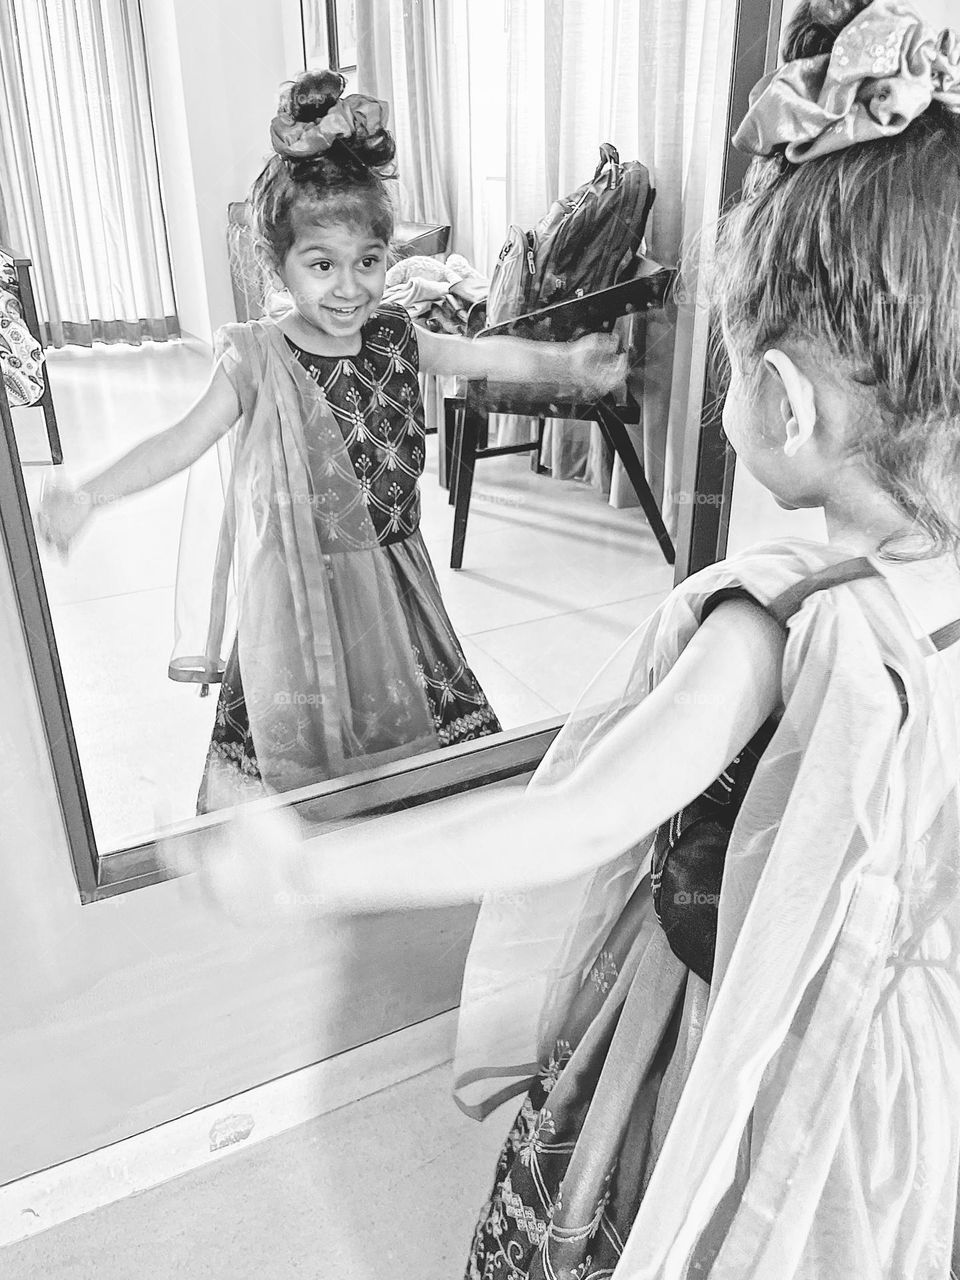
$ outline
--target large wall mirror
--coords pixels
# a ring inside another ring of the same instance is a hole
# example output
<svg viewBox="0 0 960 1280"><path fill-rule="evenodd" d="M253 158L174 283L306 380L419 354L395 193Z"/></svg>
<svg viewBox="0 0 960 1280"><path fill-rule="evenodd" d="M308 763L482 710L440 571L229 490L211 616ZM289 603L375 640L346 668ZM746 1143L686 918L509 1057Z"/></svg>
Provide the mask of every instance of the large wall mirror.
<svg viewBox="0 0 960 1280"><path fill-rule="evenodd" d="M0 207L0 244L32 262L29 270L64 462L53 465L48 419L38 406L1 405L8 462L0 489L3 525L83 897L86 901L162 877L157 841L216 826L229 810L205 797L212 747L252 785L235 802L296 804L312 822L337 822L530 771L590 677L681 577L722 553L730 481L708 369L709 320L696 267L723 202L735 193L744 168L729 146L729 121L743 112L747 91L775 56L780 0L662 0L606 7L600 23L593 0L288 1L308 66L339 60L353 89L388 101L398 145L398 235L386 295L424 327L475 335L485 294L510 227L532 228L556 200L593 178L603 143L647 167L656 193L639 252L618 281L633 291L589 313L596 328L614 325L632 356L627 388L590 414L573 401L510 399L450 380L422 377L413 466L396 473L394 501L418 483L423 556L404 548L388 518L375 530L407 578L401 611L387 640L406 649L402 671L415 670L420 688L392 687L375 660L353 663L351 653L380 622L375 610L361 618L346 577L325 595L342 688L377 748L342 752L343 768L292 772L289 787L261 787L245 726L240 679L225 694L217 679L171 679L176 580L186 486L207 485L213 510L223 482L223 454L214 449L191 471L95 512L64 561L34 540L32 521L44 486L61 474L78 483L181 416L208 382L212 333L193 320L201 280L220 281L210 327L264 314L244 272L244 195L267 155L272 93L294 64L245 91L222 33L161 30L158 5L128 6L132 54L123 87L137 107L116 154L101 159L116 181L117 222L75 224L84 198L52 132L37 160L40 184ZM314 732L314 686L282 672L277 662L276 733ZM246 135L232 150L199 85L228 59ZM26 118L7 127L27 130L39 99L43 33L19 31ZM428 713L421 730L390 740L385 704L416 695ZM386 413L383 439L369 449L345 439L355 469L376 468L394 445ZM197 239L204 258L192 262L186 228L195 214L215 229ZM179 87L157 68L180 38ZM388 402L407 386L367 369ZM277 6L255 5L246 23L275 22ZM171 123L174 92L192 151ZM682 259L685 286L678 300L670 287ZM198 190L225 166L214 195ZM245 654L234 646L235 673L245 670ZM194 155L193 187L181 183Z"/></svg>

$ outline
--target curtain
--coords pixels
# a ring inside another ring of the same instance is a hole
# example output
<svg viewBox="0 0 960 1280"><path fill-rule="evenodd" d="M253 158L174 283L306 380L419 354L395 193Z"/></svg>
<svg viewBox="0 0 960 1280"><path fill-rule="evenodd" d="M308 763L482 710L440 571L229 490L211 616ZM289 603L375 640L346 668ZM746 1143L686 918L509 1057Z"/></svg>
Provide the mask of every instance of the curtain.
<svg viewBox="0 0 960 1280"><path fill-rule="evenodd" d="M451 225L450 248L475 264L474 221L473 145L470 107L469 0L357 0L358 91L387 101L390 108L390 125L397 142L398 190L395 197L400 220ZM427 426L439 429L445 395L456 394L456 380L420 375Z"/></svg>
<svg viewBox="0 0 960 1280"><path fill-rule="evenodd" d="M137 0L73 0L68 4L50 4L43 0L0 0L0 160L4 176L0 198L0 240L31 257L44 342L57 347L72 343L88 346L94 341L139 343L179 336L162 209L141 16Z"/></svg>
<svg viewBox="0 0 960 1280"><path fill-rule="evenodd" d="M358 91L386 100L391 107L390 124L397 141L399 215L402 220L451 224L451 249L473 260L473 185L470 159L471 149L469 34L468 0L357 0L358 62Z"/></svg>
<svg viewBox="0 0 960 1280"><path fill-rule="evenodd" d="M575 189L593 175L600 142L613 141L623 160L639 159L650 170L657 197L646 230L647 254L666 267L678 264L682 245L700 237L716 214L716 183L708 182L708 173L719 175L725 149L726 100L734 6L733 0L507 0L508 26L507 105L507 220L529 228L557 197ZM653 494L662 502L667 527L676 530L679 476L688 402L699 408L689 396L690 317L683 315L674 359L675 327L658 319L647 322L647 369L657 384L642 393L644 423L635 436ZM575 423L552 423L545 440L544 461L560 476L578 475L606 488L607 464L596 427ZM617 461L610 482L614 505L635 504L632 488ZM506 431L525 432L506 423Z"/></svg>

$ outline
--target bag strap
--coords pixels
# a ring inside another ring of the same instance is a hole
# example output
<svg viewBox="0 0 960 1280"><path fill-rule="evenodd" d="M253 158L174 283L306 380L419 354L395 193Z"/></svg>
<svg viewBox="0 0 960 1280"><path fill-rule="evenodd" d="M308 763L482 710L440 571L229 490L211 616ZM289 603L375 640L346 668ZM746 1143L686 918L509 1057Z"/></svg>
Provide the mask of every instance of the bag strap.
<svg viewBox="0 0 960 1280"><path fill-rule="evenodd" d="M824 568L797 582L784 591L766 606L766 610L783 626L795 615L805 600L810 596L821 591L856 580L873 576L878 576L879 572L874 564L866 557L858 557Z"/></svg>
<svg viewBox="0 0 960 1280"><path fill-rule="evenodd" d="M702 607L701 624L713 609L725 600L736 599L747 599L771 615L781 626L786 627L788 620L795 615L805 600L815 593L862 578L881 576L875 565L867 557L857 557L823 569L793 584L768 604L764 606L748 589L741 587L722 588L710 595ZM928 638L939 652L960 641L960 618L931 632Z"/></svg>
<svg viewBox="0 0 960 1280"><path fill-rule="evenodd" d="M773 600L767 607L767 611L783 625L797 612L804 600L814 593L861 578L881 576L875 564L865 557L858 557L821 570L795 584ZM942 651L960 640L960 619L956 619L932 632L928 638L938 651Z"/></svg>

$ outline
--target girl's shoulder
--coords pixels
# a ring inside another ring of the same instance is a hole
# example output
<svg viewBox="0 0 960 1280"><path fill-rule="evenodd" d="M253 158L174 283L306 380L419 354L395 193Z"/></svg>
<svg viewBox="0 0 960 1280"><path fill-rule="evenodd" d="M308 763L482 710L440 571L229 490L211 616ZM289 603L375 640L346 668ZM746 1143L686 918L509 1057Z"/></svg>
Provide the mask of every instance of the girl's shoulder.
<svg viewBox="0 0 960 1280"><path fill-rule="evenodd" d="M413 323L406 309L399 304L386 302L379 305L367 322L365 327L368 342L376 339L407 342L414 333Z"/></svg>
<svg viewBox="0 0 960 1280"><path fill-rule="evenodd" d="M230 322L219 327L214 333L214 350L217 355L228 353L236 359L247 356L267 345L271 340L271 331L281 332L275 320L266 317L262 319L254 319L243 322Z"/></svg>
<svg viewBox="0 0 960 1280"><path fill-rule="evenodd" d="M402 306L392 303L383 303L377 308L364 327L363 345L376 366L395 370L403 366L410 377L418 372L420 358L416 327L408 313Z"/></svg>
<svg viewBox="0 0 960 1280"><path fill-rule="evenodd" d="M762 605L769 604L784 591L850 559L851 553L823 543L797 538L783 538L754 545L700 570L683 581L675 590L682 595L707 595L724 588L741 587L753 594Z"/></svg>

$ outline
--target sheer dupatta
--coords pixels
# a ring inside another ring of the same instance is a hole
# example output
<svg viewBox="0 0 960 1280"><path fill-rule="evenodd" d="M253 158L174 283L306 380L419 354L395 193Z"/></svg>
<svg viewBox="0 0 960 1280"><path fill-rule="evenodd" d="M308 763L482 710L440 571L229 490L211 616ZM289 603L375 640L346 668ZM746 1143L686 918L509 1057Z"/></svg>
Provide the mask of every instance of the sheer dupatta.
<svg viewBox="0 0 960 1280"><path fill-rule="evenodd" d="M276 322L268 319L223 327L217 335L217 355L238 393L242 414L220 448L195 464L188 481L177 574L175 648L170 664L171 679L206 682L220 679L233 644L237 644L244 696L260 773L267 790L287 790L434 745L436 737L415 654L408 643L397 588L367 510L364 491L324 394L293 357ZM396 751L364 752L350 710L350 681L363 680L365 670L376 684L404 691L410 737ZM366 600L376 612L377 636L386 637L366 654L345 654L339 636L332 589L347 580L352 598Z"/></svg>
<svg viewBox="0 0 960 1280"><path fill-rule="evenodd" d="M790 625L783 672L784 718L759 767L733 833L724 875L716 964L702 1032L615 1276L636 1280L676 1280L709 1275L712 1280L839 1280L852 1274L915 1280L947 1274L953 1233L960 1125L950 1111L960 1060L960 978L958 974L958 694L948 661L915 635L887 584L877 577L813 596ZM533 895L484 901L465 975L457 1065L459 1098L472 1115L481 1115L523 1085L547 1057L602 941L649 866L650 836L632 850L575 881ZM706 597L723 586L744 586L762 603L842 555L826 547L796 542L763 547L711 568L685 582L623 648L561 733L531 786L559 779L662 679L694 632ZM674 960L666 948L650 947L643 960L651 1024L661 1013L658 994L675 988ZM901 676L910 710L903 728L888 667Z"/></svg>

